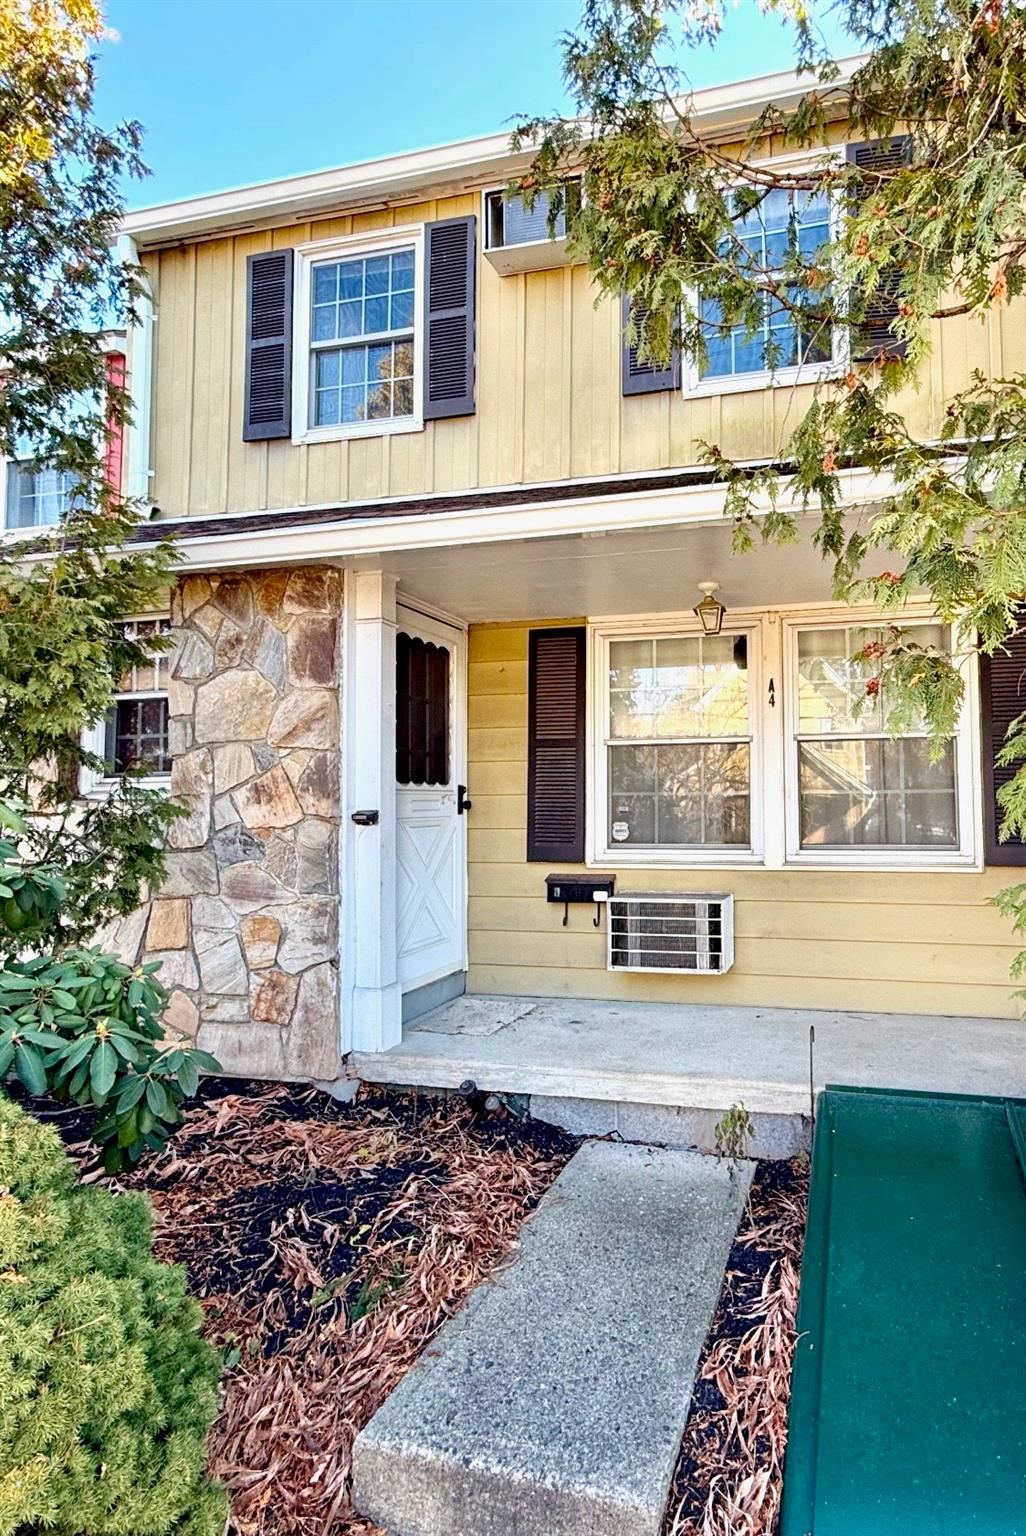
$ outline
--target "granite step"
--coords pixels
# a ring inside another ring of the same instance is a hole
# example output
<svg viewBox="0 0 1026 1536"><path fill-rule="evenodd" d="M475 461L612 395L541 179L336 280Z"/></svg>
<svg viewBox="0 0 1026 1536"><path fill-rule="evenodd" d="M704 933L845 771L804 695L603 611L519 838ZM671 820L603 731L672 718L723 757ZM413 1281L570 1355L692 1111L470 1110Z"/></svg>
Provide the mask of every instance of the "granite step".
<svg viewBox="0 0 1026 1536"><path fill-rule="evenodd" d="M514 1260L476 1290L357 1438L354 1449L354 1499L359 1511L396 1536L658 1536L699 1358L721 1287L726 1259L746 1201L754 1164L735 1166L692 1151L591 1141L578 1150L523 1229Z"/></svg>

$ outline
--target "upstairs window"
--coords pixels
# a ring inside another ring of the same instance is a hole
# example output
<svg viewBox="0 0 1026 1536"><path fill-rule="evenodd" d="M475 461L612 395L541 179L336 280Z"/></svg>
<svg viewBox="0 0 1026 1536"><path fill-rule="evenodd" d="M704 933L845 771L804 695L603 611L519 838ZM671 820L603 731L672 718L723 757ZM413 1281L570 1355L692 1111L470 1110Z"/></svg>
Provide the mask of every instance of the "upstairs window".
<svg viewBox="0 0 1026 1536"><path fill-rule="evenodd" d="M563 239L566 235L567 204L573 207L580 201L580 181L573 179L566 183L565 203L550 221L551 199L548 191L538 191L529 209L523 197L500 190L487 193L485 200L486 222L486 251L536 242Z"/></svg>
<svg viewBox="0 0 1026 1536"><path fill-rule="evenodd" d="M312 261L310 267L309 349L310 357L309 426L314 429L356 427L362 424L412 420L415 414L416 324L416 250L412 245L338 259Z"/></svg>
<svg viewBox="0 0 1026 1536"><path fill-rule="evenodd" d="M12 461L7 463L5 471L4 526L8 530L52 527L66 516L73 506L75 477L68 472L35 465L32 461Z"/></svg>
<svg viewBox="0 0 1026 1536"><path fill-rule="evenodd" d="M713 385L734 379L752 380L756 376L784 378L806 365L827 363L832 359L833 341L822 329L803 329L799 317L767 289L763 297L763 323L752 335L740 324L723 333L717 329L723 312L714 300L700 300L699 311L706 339L708 362L695 372L694 385ZM764 273L769 281L783 279L788 252L796 249L807 262L831 239L831 207L826 194L769 190L756 209L735 219L735 230L749 257L753 273ZM802 300L803 290L795 286L787 296L798 304Z"/></svg>

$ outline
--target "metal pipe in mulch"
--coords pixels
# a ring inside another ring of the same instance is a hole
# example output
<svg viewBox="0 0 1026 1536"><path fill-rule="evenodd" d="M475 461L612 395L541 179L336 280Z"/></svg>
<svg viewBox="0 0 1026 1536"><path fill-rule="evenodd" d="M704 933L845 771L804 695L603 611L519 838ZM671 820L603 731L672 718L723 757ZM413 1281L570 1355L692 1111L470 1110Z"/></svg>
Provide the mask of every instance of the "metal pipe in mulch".
<svg viewBox="0 0 1026 1536"><path fill-rule="evenodd" d="M729 1256L723 1288L700 1363L664 1525L664 1536L773 1536L779 1516L801 1260L808 1196L807 1160L759 1162L745 1215Z"/></svg>
<svg viewBox="0 0 1026 1536"><path fill-rule="evenodd" d="M349 1503L351 1442L443 1323L508 1252L523 1220L576 1148L578 1140L538 1122L475 1115L463 1101L377 1093L345 1106L312 1089L208 1083L167 1152L124 1183L147 1190L156 1208L158 1254L187 1266L192 1288L206 1310L208 1335L224 1350L223 1404L211 1437L212 1470L229 1488L234 1536L370 1536L375 1529L354 1514Z"/></svg>

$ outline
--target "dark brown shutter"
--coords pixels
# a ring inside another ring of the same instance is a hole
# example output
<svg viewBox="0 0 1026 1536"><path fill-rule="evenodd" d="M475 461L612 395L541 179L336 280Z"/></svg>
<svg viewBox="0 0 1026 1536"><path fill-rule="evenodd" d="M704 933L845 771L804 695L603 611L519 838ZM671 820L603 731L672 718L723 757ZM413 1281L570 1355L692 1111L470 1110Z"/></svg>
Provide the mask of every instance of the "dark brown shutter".
<svg viewBox="0 0 1026 1536"><path fill-rule="evenodd" d="M426 337L424 365L424 416L425 420L474 414L475 356L476 222L475 216L426 224Z"/></svg>
<svg viewBox="0 0 1026 1536"><path fill-rule="evenodd" d="M583 862L585 846L585 700L586 632L584 628L555 628L530 631L529 642L527 859L533 862Z"/></svg>
<svg viewBox="0 0 1026 1536"><path fill-rule="evenodd" d="M1015 776L1016 766L997 767L994 760L1003 745L1010 723L1026 711L1026 627L1004 642L1003 649L992 656L981 656L980 666L982 728L982 782L984 802L985 862L989 865L1026 865L1026 843L1014 837L1002 842L997 838L1003 814L997 800L997 791Z"/></svg>
<svg viewBox="0 0 1026 1536"><path fill-rule="evenodd" d="M291 433L291 392L293 305L293 251L289 249L251 255L247 261L247 321L245 399L243 437L246 442L290 437Z"/></svg>
<svg viewBox="0 0 1026 1536"><path fill-rule="evenodd" d="M649 362L639 362L637 345L628 345L625 334L631 311L629 296L623 292L621 299L622 392L623 396L673 390L679 388L681 381L680 354L678 348L673 348L668 366L660 368ZM647 315L647 310L640 309L635 312L642 325Z"/></svg>
<svg viewBox="0 0 1026 1536"><path fill-rule="evenodd" d="M853 341L852 356L855 361L866 362L882 357L903 357L907 350L906 343L894 335L893 326L898 314L900 271L896 266L884 270ZM911 141L904 137L896 137L886 142L878 141L847 145L847 159L861 169L869 171L896 169L907 161ZM871 185L862 195L871 195Z"/></svg>

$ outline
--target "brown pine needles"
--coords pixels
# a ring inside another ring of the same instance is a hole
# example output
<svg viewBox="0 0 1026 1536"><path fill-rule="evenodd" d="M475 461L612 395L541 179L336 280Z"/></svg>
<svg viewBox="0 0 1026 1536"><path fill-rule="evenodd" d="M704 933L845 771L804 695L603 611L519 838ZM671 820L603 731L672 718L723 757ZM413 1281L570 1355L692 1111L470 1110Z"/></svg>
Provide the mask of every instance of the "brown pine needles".
<svg viewBox="0 0 1026 1536"><path fill-rule="evenodd" d="M801 1258L807 1206L807 1170L798 1162L789 1165L759 1164L743 1226L732 1249L724 1285L700 1366L665 1526L666 1536L773 1536L779 1516Z"/></svg>
<svg viewBox="0 0 1026 1536"><path fill-rule="evenodd" d="M188 1264L193 1287L207 1311L209 1335L227 1352L222 1407L211 1437L212 1470L229 1488L234 1536L372 1536L374 1529L354 1514L349 1501L352 1441L440 1327L509 1250L521 1224L575 1148L573 1140L540 1125L522 1130L511 1120L477 1128L463 1103L379 1097L338 1109L320 1094L270 1087L212 1098L194 1108L169 1152L131 1182L148 1190L158 1212L158 1250L163 1258Z"/></svg>

